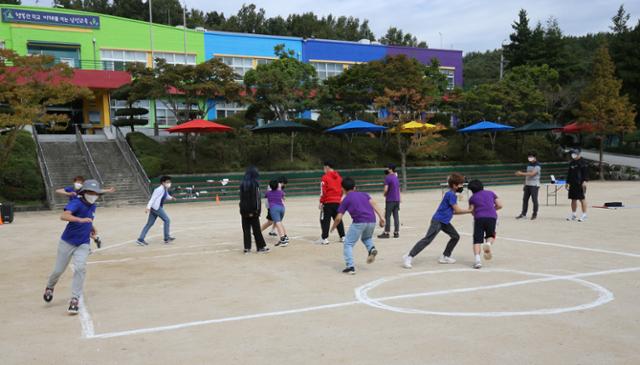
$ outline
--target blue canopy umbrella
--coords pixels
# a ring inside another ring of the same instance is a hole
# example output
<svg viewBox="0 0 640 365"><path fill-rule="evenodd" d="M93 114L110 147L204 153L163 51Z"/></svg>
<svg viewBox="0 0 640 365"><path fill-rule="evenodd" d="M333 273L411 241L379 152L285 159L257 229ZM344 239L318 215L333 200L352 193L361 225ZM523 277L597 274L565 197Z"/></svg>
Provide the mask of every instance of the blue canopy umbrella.
<svg viewBox="0 0 640 365"><path fill-rule="evenodd" d="M388 128L383 126L378 125L368 122L360 120L353 120L342 124L328 129L324 132L330 133L341 134L360 134L378 132L384 131Z"/></svg>
<svg viewBox="0 0 640 365"><path fill-rule="evenodd" d="M464 134L473 133L477 133L484 132L489 133L492 147L492 150L495 150L495 141L497 132L502 131L506 131L511 130L515 127L489 121L482 121L472 125L459 130L457 131ZM467 142L467 153L468 151L468 144Z"/></svg>

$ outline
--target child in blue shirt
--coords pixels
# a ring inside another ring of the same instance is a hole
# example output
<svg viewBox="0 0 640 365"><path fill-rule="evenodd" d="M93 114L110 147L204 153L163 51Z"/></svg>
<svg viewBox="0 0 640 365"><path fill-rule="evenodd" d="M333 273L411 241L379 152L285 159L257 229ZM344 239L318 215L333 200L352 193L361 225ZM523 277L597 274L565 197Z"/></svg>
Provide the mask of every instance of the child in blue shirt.
<svg viewBox="0 0 640 365"><path fill-rule="evenodd" d="M375 229L376 220L375 215L379 216L379 221L380 227L384 227L385 221L374 200L366 193L356 191L355 182L352 178L345 178L342 182L343 193L346 195L339 206L337 212L331 231L332 232L337 228L340 223L345 212L349 212L352 219L352 223L345 237L344 244L344 258L346 262L346 267L342 272L346 274L355 274L355 270L352 251L356 242L361 239L367 249L368 253L367 263L373 263L378 252L373 243L372 237Z"/></svg>
<svg viewBox="0 0 640 365"><path fill-rule="evenodd" d="M456 193L460 193L463 191L464 179L463 175L456 173L452 173L448 179L448 185L450 190L446 192L440 204L432 218L431 223L424 238L418 241L407 255L403 256L403 266L408 269L412 268L412 260L417 255L432 242L441 230L451 237L443 253L438 262L442 264L452 264L457 261L451 256L453 250L457 244L460 237L456 230L451 223L454 214L468 214L473 212L469 209L462 209L457 203L457 198Z"/></svg>
<svg viewBox="0 0 640 365"><path fill-rule="evenodd" d="M66 227L59 242L55 267L48 281L43 298L47 302L52 301L54 288L60 277L66 269L70 261L73 260L72 296L68 309L68 313L77 315L82 295L86 271L86 263L90 250L89 246L91 238L96 236L97 231L93 223L96 207L95 203L98 197L104 192L96 180L86 180L78 193L78 198L70 200L61 216L61 220L69 222Z"/></svg>

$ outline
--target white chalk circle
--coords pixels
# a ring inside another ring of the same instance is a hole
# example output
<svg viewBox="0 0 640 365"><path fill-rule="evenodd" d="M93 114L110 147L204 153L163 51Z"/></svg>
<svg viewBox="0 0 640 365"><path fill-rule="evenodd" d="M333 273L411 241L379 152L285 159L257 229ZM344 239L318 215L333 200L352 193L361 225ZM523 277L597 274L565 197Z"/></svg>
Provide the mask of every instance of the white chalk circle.
<svg viewBox="0 0 640 365"><path fill-rule="evenodd" d="M411 273L376 280L355 289L355 296L359 302L377 308L400 313L466 317L498 317L544 315L557 314L591 309L605 304L613 300L614 296L612 292L597 284L578 278L582 274L564 276L503 269L484 269L480 270L466 269L443 270ZM472 312L453 312L433 311L389 305L382 302L404 299L435 296L503 288L551 281L569 281L587 287L598 294L598 298L591 302L569 307L547 308L535 310L523 311ZM473 272L479 274L490 272L518 274L537 277L538 278L483 286L426 292L377 298L371 298L368 294L371 290L389 282L409 277L447 273L452 272Z"/></svg>

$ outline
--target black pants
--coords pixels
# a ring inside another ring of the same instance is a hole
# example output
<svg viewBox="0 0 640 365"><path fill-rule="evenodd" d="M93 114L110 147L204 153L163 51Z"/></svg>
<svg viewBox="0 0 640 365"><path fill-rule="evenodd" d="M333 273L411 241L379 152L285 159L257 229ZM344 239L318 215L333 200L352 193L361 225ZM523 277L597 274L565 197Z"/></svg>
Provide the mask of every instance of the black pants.
<svg viewBox="0 0 640 365"><path fill-rule="evenodd" d="M459 241L460 237L456 230L451 224L447 224L434 220L432 220L425 237L420 240L416 243L412 249L409 254L411 257L415 257L417 255L432 242L440 231L444 232L451 237L443 253L444 256L449 257L451 256L453 250Z"/></svg>
<svg viewBox="0 0 640 365"><path fill-rule="evenodd" d="M399 217L399 212L400 202L387 201L385 205L385 222L386 220L385 228L385 232L390 232L390 220L392 213L394 220L394 232L398 234L400 226Z"/></svg>
<svg viewBox="0 0 640 365"><path fill-rule="evenodd" d="M528 209L528 202L530 197L533 204L533 215L537 215L539 203L538 205L538 198L539 186L529 186L525 185L523 190L524 192L523 196L522 215L526 216Z"/></svg>
<svg viewBox="0 0 640 365"><path fill-rule="evenodd" d="M266 244L262 234L260 224L259 217L255 216L249 217L242 216L242 224L244 245L244 249L251 250L251 230L253 230L253 234L256 242L257 249L265 248Z"/></svg>
<svg viewBox="0 0 640 365"><path fill-rule="evenodd" d="M340 204L337 203L327 203L322 205L323 207L320 220L321 219L322 239L328 239L329 233L331 223L331 219L335 219L338 213L337 211ZM337 228L340 237L344 237L345 233L344 226L341 221Z"/></svg>

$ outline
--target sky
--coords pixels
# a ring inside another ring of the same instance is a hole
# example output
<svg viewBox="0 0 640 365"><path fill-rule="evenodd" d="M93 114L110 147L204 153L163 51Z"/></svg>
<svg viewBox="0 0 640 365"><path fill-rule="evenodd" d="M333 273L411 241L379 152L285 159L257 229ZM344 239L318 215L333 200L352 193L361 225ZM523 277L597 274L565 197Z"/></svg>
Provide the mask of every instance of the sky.
<svg viewBox="0 0 640 365"><path fill-rule="evenodd" d="M227 17L236 13L243 3L254 3L259 8L264 8L268 18L279 15L285 17L293 13L313 12L320 16L329 14L351 16L369 20L369 25L377 37L384 35L390 26L395 26L427 42L430 48L458 49L467 52L499 48L502 42L506 43L512 30L511 25L517 18L519 10L523 8L527 10L532 27L539 21L543 23L551 16L556 18L564 34L577 35L607 31L613 17L621 3L609 0L515 0L403 0L399 1L363 0L272 0L237 1L186 0L187 7L206 11L222 11ZM627 12L631 14L630 25L636 25L640 12L640 1L634 0L624 4ZM23 5L34 5L36 0L23 0ZM50 6L50 0L42 0L38 2L42 6Z"/></svg>

